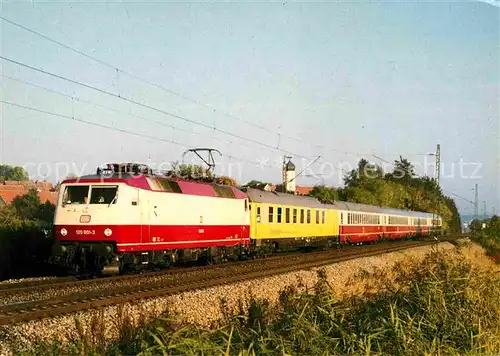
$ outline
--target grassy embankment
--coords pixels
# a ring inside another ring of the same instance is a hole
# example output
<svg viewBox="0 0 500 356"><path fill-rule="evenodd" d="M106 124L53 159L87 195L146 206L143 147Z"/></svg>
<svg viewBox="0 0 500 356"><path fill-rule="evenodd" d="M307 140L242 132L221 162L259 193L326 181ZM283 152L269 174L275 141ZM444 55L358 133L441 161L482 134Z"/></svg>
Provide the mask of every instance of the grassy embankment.
<svg viewBox="0 0 500 356"><path fill-rule="evenodd" d="M360 277L367 287L364 294L342 300L337 299L323 275L314 290L299 292L293 286L282 292L278 305L271 305L265 300L250 300L247 307L241 307L240 313L226 316L219 326L207 329L177 323L171 318L166 317L135 328L126 315L122 315L120 321L120 338L110 343L103 342L103 325L97 316L93 326L87 332L81 328L71 344L63 347L59 342L40 342L32 350L32 354L89 354L130 355L134 354L199 355L256 355L265 354L276 355L387 354L412 355L435 354L500 354L500 273L479 268L456 254L433 252L422 261L399 264L393 270Z"/></svg>
<svg viewBox="0 0 500 356"><path fill-rule="evenodd" d="M497 216L493 216L492 218L483 220L474 220L471 224L471 239L481 245L496 262L496 263L500 263L500 218Z"/></svg>

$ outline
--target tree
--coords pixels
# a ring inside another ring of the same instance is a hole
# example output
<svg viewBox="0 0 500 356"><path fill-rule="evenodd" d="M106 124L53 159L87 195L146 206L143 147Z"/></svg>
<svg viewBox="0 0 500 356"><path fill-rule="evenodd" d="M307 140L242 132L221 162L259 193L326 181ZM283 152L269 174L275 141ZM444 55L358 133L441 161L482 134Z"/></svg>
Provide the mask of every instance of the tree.
<svg viewBox="0 0 500 356"><path fill-rule="evenodd" d="M338 193L336 189L334 188L327 187L323 185L319 186L316 186L309 192L309 196L315 197L319 201L322 203L327 204L331 204L338 200Z"/></svg>
<svg viewBox="0 0 500 356"><path fill-rule="evenodd" d="M378 179L383 177L383 171L381 167L366 160L367 159L362 158L358 163L358 167L350 172L344 176L344 182L347 187L352 187L360 185L364 183L370 179Z"/></svg>
<svg viewBox="0 0 500 356"><path fill-rule="evenodd" d="M261 186L266 184L267 183L260 181L256 180L252 180L248 182L248 183L244 185L244 187L251 188L257 188Z"/></svg>
<svg viewBox="0 0 500 356"><path fill-rule="evenodd" d="M24 181L29 180L29 176L28 174L23 167L6 165L0 165L0 181L6 181L10 180L15 181Z"/></svg>
<svg viewBox="0 0 500 356"><path fill-rule="evenodd" d="M378 202L375 196L369 191L360 187L348 187L343 189L341 193L341 199L350 202L364 204L374 205L378 205Z"/></svg>
<svg viewBox="0 0 500 356"><path fill-rule="evenodd" d="M393 172L387 175L388 178L394 180L399 180L406 183L406 184L410 183L415 176L414 166L412 165L410 161L400 156L400 159L394 161L394 167Z"/></svg>
<svg viewBox="0 0 500 356"><path fill-rule="evenodd" d="M17 214L21 219L32 220L36 220L39 215L39 210L41 203L40 198L36 189L30 189L29 192L22 196L18 196L13 199L12 204Z"/></svg>
<svg viewBox="0 0 500 356"><path fill-rule="evenodd" d="M216 180L217 184L233 186L235 186L237 185L236 181L232 178L227 176L219 176L221 177L217 177Z"/></svg>
<svg viewBox="0 0 500 356"><path fill-rule="evenodd" d="M482 221L475 219L470 222L469 227L471 232L477 232L482 230Z"/></svg>
<svg viewBox="0 0 500 356"><path fill-rule="evenodd" d="M41 203L37 189L30 189L25 195L15 197L8 208L14 213L19 220L33 221L38 223L51 224L53 220L55 211L55 205L47 201L45 203Z"/></svg>
<svg viewBox="0 0 500 356"><path fill-rule="evenodd" d="M214 177L212 172L205 168L199 165L181 164L176 162L172 164L172 169L166 173L166 176L174 178L179 178L198 181L214 181Z"/></svg>

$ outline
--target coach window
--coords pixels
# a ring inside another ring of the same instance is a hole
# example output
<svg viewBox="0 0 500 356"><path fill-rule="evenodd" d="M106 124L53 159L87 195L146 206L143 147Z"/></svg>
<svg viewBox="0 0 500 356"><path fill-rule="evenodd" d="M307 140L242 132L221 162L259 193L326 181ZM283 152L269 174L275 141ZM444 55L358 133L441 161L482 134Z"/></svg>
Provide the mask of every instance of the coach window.
<svg viewBox="0 0 500 356"><path fill-rule="evenodd" d="M303 224L304 222L304 209L301 209L300 212L300 223Z"/></svg>
<svg viewBox="0 0 500 356"><path fill-rule="evenodd" d="M257 222L260 222L261 220L261 208L259 207L257 207Z"/></svg>
<svg viewBox="0 0 500 356"><path fill-rule="evenodd" d="M285 213L285 221L286 223L290 223L290 208L286 208Z"/></svg>
<svg viewBox="0 0 500 356"><path fill-rule="evenodd" d="M316 215L316 224L319 224L320 222L320 211L318 210L315 211Z"/></svg>
<svg viewBox="0 0 500 356"><path fill-rule="evenodd" d="M293 223L296 224L297 222L297 209L293 209Z"/></svg>
<svg viewBox="0 0 500 356"><path fill-rule="evenodd" d="M311 222L311 212L308 208L307 213L307 224L310 224Z"/></svg>
<svg viewBox="0 0 500 356"><path fill-rule="evenodd" d="M278 207L277 210L277 223L281 223L282 217L282 207Z"/></svg>
<svg viewBox="0 0 500 356"><path fill-rule="evenodd" d="M322 212L322 224L325 224L325 214L326 214L324 210Z"/></svg>
<svg viewBox="0 0 500 356"><path fill-rule="evenodd" d="M269 207L269 217L268 222L271 223L273 222L273 215L274 211L273 207Z"/></svg>

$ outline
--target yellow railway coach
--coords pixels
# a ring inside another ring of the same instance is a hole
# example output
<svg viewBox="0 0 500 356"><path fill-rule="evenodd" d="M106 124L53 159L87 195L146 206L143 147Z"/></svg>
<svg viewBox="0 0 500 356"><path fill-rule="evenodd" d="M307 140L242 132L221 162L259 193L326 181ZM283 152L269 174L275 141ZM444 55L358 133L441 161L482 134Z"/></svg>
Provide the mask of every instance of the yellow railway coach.
<svg viewBox="0 0 500 356"><path fill-rule="evenodd" d="M275 248L304 243L304 240L312 245L330 244L338 239L339 234L338 211L327 205L319 203L314 197L298 196L282 193L264 191L250 188L246 191L250 202L250 236L256 247L266 244L272 244Z"/></svg>

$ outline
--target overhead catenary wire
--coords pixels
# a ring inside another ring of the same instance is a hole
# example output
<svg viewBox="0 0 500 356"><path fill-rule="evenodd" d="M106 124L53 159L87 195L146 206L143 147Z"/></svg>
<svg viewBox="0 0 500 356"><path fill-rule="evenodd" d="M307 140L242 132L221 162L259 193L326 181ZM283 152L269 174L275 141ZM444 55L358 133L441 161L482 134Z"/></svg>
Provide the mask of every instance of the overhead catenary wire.
<svg viewBox="0 0 500 356"><path fill-rule="evenodd" d="M35 112L41 113L67 120L69 120L89 125L130 135L142 138L145 138L166 143L175 145L186 148L193 148L195 147L181 143L155 136L147 135L124 129L113 126L103 124L90 121L45 110L12 102L5 100L0 100L0 103L28 110ZM234 156L229 157L229 159L233 159L239 161L254 164L260 164L259 162L255 162L247 159Z"/></svg>
<svg viewBox="0 0 500 356"><path fill-rule="evenodd" d="M2 77L42 90L74 100L78 102L90 105L96 107L101 108L115 112L121 114L136 118L156 124L167 127L171 128L175 130L188 133L188 134L203 135L203 133L198 132L186 129L172 125L162 121L155 120L145 117L141 115L134 114L121 110L116 109L110 106L105 105L92 102L93 101L77 98L73 95L71 95L49 88L30 82L3 74L0 74ZM249 148L255 148L248 145L241 143L237 144ZM218 140L232 144L232 141L219 139Z"/></svg>
<svg viewBox="0 0 500 356"><path fill-rule="evenodd" d="M225 116L246 124L269 133L276 134L276 132L266 127L225 112L221 110L173 90L125 70L116 66L59 41L0 15L0 19L10 24L46 40L98 63L113 70L117 73L121 73L139 81L157 88L165 92L183 99L192 103L208 109L215 113L219 113ZM366 154L351 152L334 148L329 148L323 145L315 144L303 139L292 136L279 133L279 137L284 137L295 141L301 143L327 151L328 150L339 153L359 157L365 156ZM286 153L292 154L294 153L282 151Z"/></svg>
<svg viewBox="0 0 500 356"><path fill-rule="evenodd" d="M275 132L264 126L248 121L236 116L222 111L202 102L134 74L75 48L54 39L50 37L0 15L0 19L10 24L62 47L116 71L117 75L120 73L124 74L139 81L155 87L165 92L183 99L192 103L203 107L254 127L274 134ZM117 95L89 85L71 80L30 66L2 57L3 59L19 65L47 74L52 75L60 79L69 81L75 84L82 85L90 89L97 90L101 92L130 102L134 104L172 116L194 124L213 129L227 135L269 148L300 157L308 158L289 151L285 150L251 139L209 126L199 122L170 113L130 99L124 98L119 94ZM353 155L359 157L371 155L370 154L357 153L333 148L328 148L323 145L314 144L299 138L279 133L279 137L283 137L318 148L325 150L329 150L348 155ZM372 155L377 158L390 164L388 161L374 155ZM155 123L170 126L170 125L156 121ZM452 193L456 196L467 201L467 199ZM171 126L175 129L182 131L182 129ZM155 120L147 120L152 122ZM91 104L98 106L98 104ZM197 134L193 131L192 133Z"/></svg>
<svg viewBox="0 0 500 356"><path fill-rule="evenodd" d="M228 113L185 95L137 75L116 66L59 41L7 18L0 15L0 19L10 24L55 44L111 69L116 72L118 77L120 72L134 79L157 88L167 93L181 98L192 103L206 108L215 113L219 113L228 117L272 134L276 134L275 131L263 126ZM315 144L307 140L279 133L279 137L283 137L326 151L330 151L357 157L369 156L370 153L351 152L335 148L329 148L324 145ZM281 152L292 154L291 152L285 151ZM276 147L271 147L275 149L279 147L279 143ZM120 97L122 95L119 94L116 96ZM301 157L301 155L294 155Z"/></svg>
<svg viewBox="0 0 500 356"><path fill-rule="evenodd" d="M126 97L122 95L115 94L100 88L84 83L38 68L32 66L6 57L0 54L0 59L5 61L58 79L93 90L98 92L133 104L159 113L173 117L186 122L213 130L224 134L230 136L275 150L298 157L307 158L306 156L276 147L266 143L239 135L228 131L213 127L180 115L175 114L164 110Z"/></svg>
<svg viewBox="0 0 500 356"><path fill-rule="evenodd" d="M0 103L37 112L42 113L53 116L86 124L119 132L140 137L145 138L151 139L163 142L190 148L190 146L170 140L165 139L153 136L142 134L108 125L98 123L81 119L75 117L52 112L40 109L30 106L20 104L4 100L0 100Z"/></svg>
<svg viewBox="0 0 500 356"><path fill-rule="evenodd" d="M151 139L185 147L191 148L191 146L153 136L141 134L131 131L89 121L73 117L47 111L23 105L2 100L0 100L1 103L38 112L58 117L83 123L107 129L140 137ZM12 80L14 80L46 90L50 91L54 93L72 98L72 96L47 88L15 78L2 74L2 76ZM273 166L263 162L256 162L230 155L228 158L243 162L254 164L258 164L264 166L271 167ZM447 191L452 195L471 203L471 201L450 191ZM92 105L99 106L116 111L118 110L99 104L91 103ZM390 164L390 162L376 155L371 155L374 157ZM310 165L311 165L323 157L317 157ZM73 80L62 77L60 78L73 82ZM169 126L168 124L151 120L156 123L160 123ZM46 72L35 68L33 69L44 72ZM422 176L416 174L417 178ZM137 115L128 114L135 117ZM95 89L101 91L98 87ZM0 58L5 59L2 55ZM81 85L86 86L83 82ZM8 61L12 60L7 59ZM111 93L112 96L115 96Z"/></svg>

